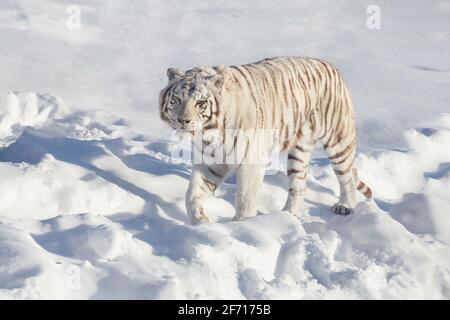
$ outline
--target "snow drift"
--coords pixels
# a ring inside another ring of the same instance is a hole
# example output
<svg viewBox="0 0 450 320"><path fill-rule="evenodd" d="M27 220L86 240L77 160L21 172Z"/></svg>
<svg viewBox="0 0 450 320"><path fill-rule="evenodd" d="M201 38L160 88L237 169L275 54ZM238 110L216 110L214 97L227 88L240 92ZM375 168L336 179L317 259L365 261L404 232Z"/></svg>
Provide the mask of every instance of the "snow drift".
<svg viewBox="0 0 450 320"><path fill-rule="evenodd" d="M409 298L450 298L450 240L449 235L450 183L449 150L441 146L450 144L450 123L442 120L438 130L407 131L408 149L403 151L386 151L374 156L360 154L356 160L361 174L374 191L375 200L360 202L352 216L334 216L328 207L337 200L338 185L330 166L321 157L313 160L312 175L302 214L299 219L279 209L285 200L287 179L284 173L267 176L261 197L260 215L242 222L232 222L234 183L225 183L207 202L206 207L214 222L196 227L188 225L183 204L189 176L187 167L164 161L164 142L154 143L135 133L120 120L101 113L71 113L68 108L59 108L63 101L34 94L18 94L3 101L2 110L14 110L15 118L3 124L4 134L13 132L6 123L22 134L0 151L2 175L0 201L0 297L5 298L121 298L179 299L234 298L238 299Z"/></svg>

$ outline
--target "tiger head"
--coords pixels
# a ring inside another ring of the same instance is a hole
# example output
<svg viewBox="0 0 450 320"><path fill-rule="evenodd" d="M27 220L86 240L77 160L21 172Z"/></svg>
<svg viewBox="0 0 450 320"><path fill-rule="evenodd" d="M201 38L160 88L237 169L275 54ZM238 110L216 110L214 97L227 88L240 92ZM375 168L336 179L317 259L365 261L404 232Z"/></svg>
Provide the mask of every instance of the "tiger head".
<svg viewBox="0 0 450 320"><path fill-rule="evenodd" d="M196 68L184 72L176 68L170 68L167 70L168 82L167 86L161 91L159 100L160 108L160 118L176 130L184 130L192 133L197 130L203 130L212 129L217 127L217 119L220 113L220 105L222 88L224 84L228 70L224 66L212 67Z"/></svg>

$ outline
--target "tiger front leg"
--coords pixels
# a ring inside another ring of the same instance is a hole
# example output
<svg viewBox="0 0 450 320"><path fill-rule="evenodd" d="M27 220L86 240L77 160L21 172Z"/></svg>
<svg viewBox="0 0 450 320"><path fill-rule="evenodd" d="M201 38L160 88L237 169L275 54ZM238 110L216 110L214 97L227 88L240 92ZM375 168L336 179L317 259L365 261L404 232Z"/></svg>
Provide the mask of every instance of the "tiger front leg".
<svg viewBox="0 0 450 320"><path fill-rule="evenodd" d="M283 210L295 215L299 214L300 207L303 202L306 191L306 184L309 165L310 158L313 147L313 143L305 143L300 141L288 154L288 160L287 173L289 181L288 197L284 206Z"/></svg>
<svg viewBox="0 0 450 320"><path fill-rule="evenodd" d="M192 173L191 179L185 200L186 208L189 217L192 224L196 225L205 222L210 222L204 211L203 204L204 198L214 192L225 177L228 171L227 166L223 165L206 166L204 165L194 165Z"/></svg>
<svg viewBox="0 0 450 320"><path fill-rule="evenodd" d="M235 205L236 213L233 220L237 221L257 215L257 198L263 179L263 169L261 165L255 164L242 164L237 171L237 187Z"/></svg>

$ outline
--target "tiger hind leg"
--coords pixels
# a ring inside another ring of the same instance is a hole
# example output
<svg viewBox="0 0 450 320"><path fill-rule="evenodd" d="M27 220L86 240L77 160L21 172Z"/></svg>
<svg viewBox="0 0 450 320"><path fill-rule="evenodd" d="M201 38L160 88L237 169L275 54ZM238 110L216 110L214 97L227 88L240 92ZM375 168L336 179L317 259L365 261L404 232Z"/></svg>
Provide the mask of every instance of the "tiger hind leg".
<svg viewBox="0 0 450 320"><path fill-rule="evenodd" d="M354 134L353 136L341 140L337 143L331 146L324 144L324 147L338 180L340 188L340 194L339 201L330 208L336 214L347 215L352 213L356 204L356 195L357 185L355 180L354 167L354 161L356 141Z"/></svg>

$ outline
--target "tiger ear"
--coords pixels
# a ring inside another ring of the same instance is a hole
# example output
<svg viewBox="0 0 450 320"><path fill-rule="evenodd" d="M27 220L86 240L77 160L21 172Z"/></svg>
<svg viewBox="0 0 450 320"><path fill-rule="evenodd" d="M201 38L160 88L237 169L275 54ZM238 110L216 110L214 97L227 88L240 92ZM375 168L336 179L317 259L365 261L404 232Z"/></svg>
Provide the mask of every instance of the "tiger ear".
<svg viewBox="0 0 450 320"><path fill-rule="evenodd" d="M218 74L211 76L209 79L215 88L220 89L222 88L222 86L225 81L224 77L222 75Z"/></svg>
<svg viewBox="0 0 450 320"><path fill-rule="evenodd" d="M210 77L210 79L215 87L220 90L228 76L229 68L222 65L221 65L214 68L217 72L218 73Z"/></svg>
<svg viewBox="0 0 450 320"><path fill-rule="evenodd" d="M177 68L168 68L167 71L167 75L169 79L169 81L175 78L182 78L184 76L184 72L181 70Z"/></svg>

